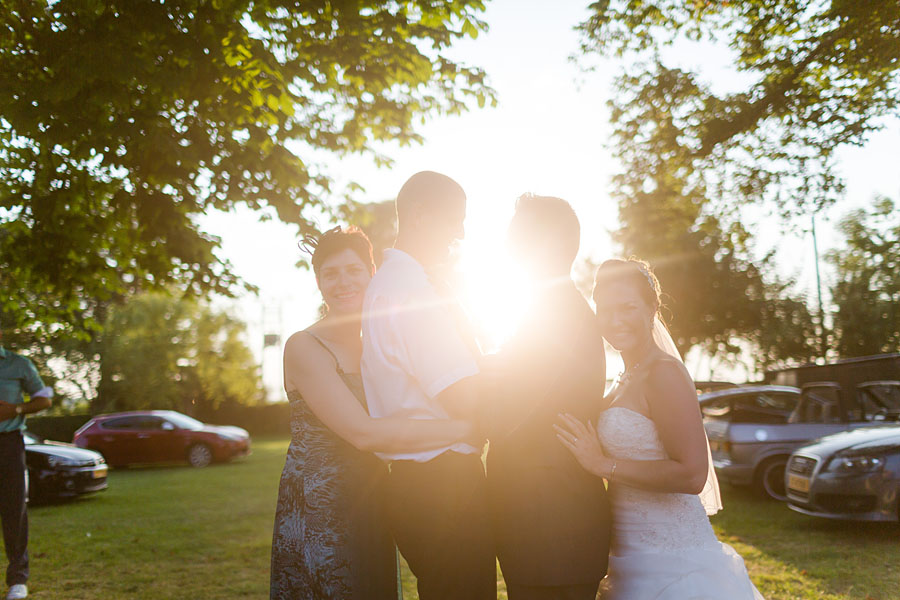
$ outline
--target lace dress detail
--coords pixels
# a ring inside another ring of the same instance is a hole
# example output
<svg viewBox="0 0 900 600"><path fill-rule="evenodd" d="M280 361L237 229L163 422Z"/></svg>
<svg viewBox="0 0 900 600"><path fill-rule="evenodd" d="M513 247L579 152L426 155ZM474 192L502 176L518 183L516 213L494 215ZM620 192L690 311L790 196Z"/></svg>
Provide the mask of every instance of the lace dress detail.
<svg viewBox="0 0 900 600"><path fill-rule="evenodd" d="M675 551L686 548L705 547L717 547L718 543L705 511L697 495L646 491L615 482L610 487L614 516L614 531L611 554L617 554L637 545L644 550ZM605 451L613 458L637 460L658 460L668 458L653 422L643 415L625 407L612 407L601 415L598 429Z"/></svg>
<svg viewBox="0 0 900 600"><path fill-rule="evenodd" d="M742 560L733 549L717 540L698 495L646 491L613 481L609 489L612 503L613 527L609 574L601 587L601 598L619 600L676 600L697 599L762 600L750 581ZM655 425L651 419L629 408L613 406L600 415L597 430L605 452L612 458L634 460L659 460L668 458Z"/></svg>

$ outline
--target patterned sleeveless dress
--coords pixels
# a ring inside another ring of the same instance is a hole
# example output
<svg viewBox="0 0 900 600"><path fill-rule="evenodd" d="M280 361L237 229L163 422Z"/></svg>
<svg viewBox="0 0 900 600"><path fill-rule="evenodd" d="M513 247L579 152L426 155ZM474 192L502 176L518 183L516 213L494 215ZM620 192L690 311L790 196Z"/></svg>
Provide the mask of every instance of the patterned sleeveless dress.
<svg viewBox="0 0 900 600"><path fill-rule="evenodd" d="M291 409L292 438L280 482L273 537L270 588L270 598L281 600L397 600L399 596L397 553L383 514L383 488L387 473L387 467L371 453L360 451L328 429L315 415L297 391L288 392ZM361 374L344 373L335 357L338 375L362 405L366 407ZM330 354L334 355L322 341L315 338Z"/></svg>

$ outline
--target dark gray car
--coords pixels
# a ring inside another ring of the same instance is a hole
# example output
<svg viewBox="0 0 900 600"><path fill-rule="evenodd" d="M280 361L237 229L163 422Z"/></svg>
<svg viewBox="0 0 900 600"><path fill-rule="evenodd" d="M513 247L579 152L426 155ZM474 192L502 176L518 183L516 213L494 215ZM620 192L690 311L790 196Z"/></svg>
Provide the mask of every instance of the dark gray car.
<svg viewBox="0 0 900 600"><path fill-rule="evenodd" d="M900 383L895 381L867 382L846 394L838 384L827 382L807 384L801 390L787 386L751 386L708 393L700 396L700 404L717 474L721 480L740 485L751 485L773 499L785 500L785 469L788 459L793 451L820 437L857 428L891 423L900 415L900 395L895 399Z"/></svg>
<svg viewBox="0 0 900 600"><path fill-rule="evenodd" d="M858 429L825 437L794 452L790 459L785 481L789 506L795 511L810 515L829 518L874 521L897 521L900 517L900 425Z"/></svg>
<svg viewBox="0 0 900 600"><path fill-rule="evenodd" d="M46 502L101 491L107 489L107 466L102 455L96 452L75 447L71 444L46 440L27 431L23 433L27 468L29 501L33 503Z"/></svg>

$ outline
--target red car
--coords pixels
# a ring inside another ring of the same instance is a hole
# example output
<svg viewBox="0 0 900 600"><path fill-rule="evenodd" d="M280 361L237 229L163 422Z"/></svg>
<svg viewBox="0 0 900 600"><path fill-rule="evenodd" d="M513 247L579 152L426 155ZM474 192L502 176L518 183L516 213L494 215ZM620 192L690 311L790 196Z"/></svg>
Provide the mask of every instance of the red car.
<svg viewBox="0 0 900 600"><path fill-rule="evenodd" d="M225 461L249 454L251 449L250 437L247 431L239 427L207 425L186 415L171 410L153 410L116 413L96 416L75 432L73 441L76 446L100 452L110 466L164 462L177 462L186 461L194 467L204 467L213 462Z"/></svg>

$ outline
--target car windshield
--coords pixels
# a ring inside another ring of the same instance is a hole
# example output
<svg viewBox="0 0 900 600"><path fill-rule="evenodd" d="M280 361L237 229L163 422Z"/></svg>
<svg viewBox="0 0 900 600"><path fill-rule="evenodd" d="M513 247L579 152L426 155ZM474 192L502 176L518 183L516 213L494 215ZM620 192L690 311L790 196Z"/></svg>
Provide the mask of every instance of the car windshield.
<svg viewBox="0 0 900 600"><path fill-rule="evenodd" d="M797 407L791 415L789 421L791 423L833 423L841 421L840 391L838 387L823 385L811 385L803 388L801 400Z"/></svg>
<svg viewBox="0 0 900 600"><path fill-rule="evenodd" d="M879 383L869 383L858 386L859 393L858 397L867 420L884 420L889 419L893 420L900 416L900 382L881 382Z"/></svg>
<svg viewBox="0 0 900 600"><path fill-rule="evenodd" d="M735 423L762 423L777 424L786 422L797 403L798 395L774 391L761 391L748 391L743 394L731 395L704 403L701 408L704 418L728 421Z"/></svg>
<svg viewBox="0 0 900 600"><path fill-rule="evenodd" d="M164 413L164 418L181 429L196 431L203 428L205 425L201 422L188 416L175 412Z"/></svg>

